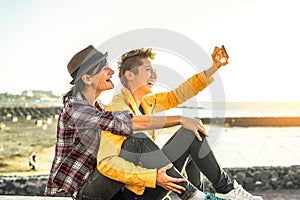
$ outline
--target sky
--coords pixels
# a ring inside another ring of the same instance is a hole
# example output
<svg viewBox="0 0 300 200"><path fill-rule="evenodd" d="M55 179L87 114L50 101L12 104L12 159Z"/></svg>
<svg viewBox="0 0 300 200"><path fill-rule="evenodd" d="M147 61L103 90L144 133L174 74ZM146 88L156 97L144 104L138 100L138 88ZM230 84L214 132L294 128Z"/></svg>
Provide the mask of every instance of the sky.
<svg viewBox="0 0 300 200"><path fill-rule="evenodd" d="M118 0L103 1L81 0L0 0L0 93L6 92L16 94L28 89L43 90L51 90L56 94L61 95L69 90L71 79L66 66L73 55L90 44L98 46L115 36L132 30L150 28L170 30L188 37L202 47L207 54L211 54L215 46L225 45L229 55L229 64L217 72L223 87L226 101L277 102L300 102L300 95L299 91L300 81L298 70L299 66L300 29L298 19L300 19L300 3L296 0L213 0L209 1L201 0L190 0L186 1L172 0L154 0L150 1L136 0ZM210 101L209 92L205 91L199 98L205 101ZM167 56L163 56L163 62L176 65L175 61ZM194 72L187 72L183 66L177 68L179 73L186 73L190 77Z"/></svg>

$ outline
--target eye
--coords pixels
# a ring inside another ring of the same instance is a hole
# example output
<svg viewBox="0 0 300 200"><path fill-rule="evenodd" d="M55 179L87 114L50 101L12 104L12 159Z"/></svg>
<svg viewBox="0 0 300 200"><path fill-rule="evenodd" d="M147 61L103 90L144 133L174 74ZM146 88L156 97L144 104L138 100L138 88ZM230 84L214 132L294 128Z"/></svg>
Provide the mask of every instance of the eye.
<svg viewBox="0 0 300 200"><path fill-rule="evenodd" d="M150 68L146 68L146 71L150 74L155 74L156 73L156 69L155 69L151 67Z"/></svg>

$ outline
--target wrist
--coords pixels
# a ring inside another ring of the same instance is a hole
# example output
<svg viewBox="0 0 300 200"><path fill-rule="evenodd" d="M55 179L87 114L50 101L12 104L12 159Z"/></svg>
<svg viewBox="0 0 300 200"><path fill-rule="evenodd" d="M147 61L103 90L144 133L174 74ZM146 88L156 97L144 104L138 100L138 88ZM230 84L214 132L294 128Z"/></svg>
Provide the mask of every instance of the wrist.
<svg viewBox="0 0 300 200"><path fill-rule="evenodd" d="M222 65L218 65L214 63L213 62L212 68L216 70L220 68L221 66Z"/></svg>
<svg viewBox="0 0 300 200"><path fill-rule="evenodd" d="M179 116L179 125L182 125L184 120L183 121L184 116Z"/></svg>

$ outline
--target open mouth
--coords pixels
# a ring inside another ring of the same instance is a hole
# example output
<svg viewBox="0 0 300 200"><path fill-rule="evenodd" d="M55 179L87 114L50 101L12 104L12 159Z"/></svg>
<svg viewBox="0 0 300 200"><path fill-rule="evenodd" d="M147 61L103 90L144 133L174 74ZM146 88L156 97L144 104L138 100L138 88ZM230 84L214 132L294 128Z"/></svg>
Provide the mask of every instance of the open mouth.
<svg viewBox="0 0 300 200"><path fill-rule="evenodd" d="M111 77L107 79L106 78L106 82L111 82L112 84Z"/></svg>
<svg viewBox="0 0 300 200"><path fill-rule="evenodd" d="M152 86L154 85L155 81L153 80L149 80L147 83Z"/></svg>
<svg viewBox="0 0 300 200"><path fill-rule="evenodd" d="M111 82L112 83L111 79L107 79L106 82Z"/></svg>

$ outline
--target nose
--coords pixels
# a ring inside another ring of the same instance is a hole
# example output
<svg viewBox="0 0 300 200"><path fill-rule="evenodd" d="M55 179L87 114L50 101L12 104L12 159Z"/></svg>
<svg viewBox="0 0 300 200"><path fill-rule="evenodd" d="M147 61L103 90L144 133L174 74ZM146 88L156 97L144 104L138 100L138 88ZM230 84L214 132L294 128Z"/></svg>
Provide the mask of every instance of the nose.
<svg viewBox="0 0 300 200"><path fill-rule="evenodd" d="M114 70L109 67L106 68L108 74L111 75L115 74L114 73Z"/></svg>
<svg viewBox="0 0 300 200"><path fill-rule="evenodd" d="M157 77L156 70L154 69L151 74L151 78L153 79L157 79Z"/></svg>

